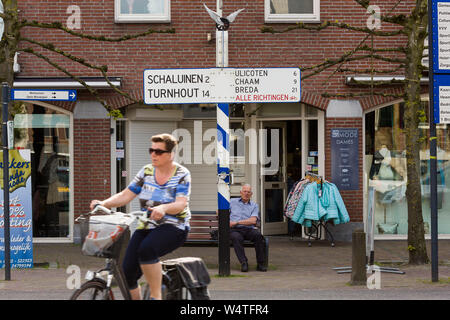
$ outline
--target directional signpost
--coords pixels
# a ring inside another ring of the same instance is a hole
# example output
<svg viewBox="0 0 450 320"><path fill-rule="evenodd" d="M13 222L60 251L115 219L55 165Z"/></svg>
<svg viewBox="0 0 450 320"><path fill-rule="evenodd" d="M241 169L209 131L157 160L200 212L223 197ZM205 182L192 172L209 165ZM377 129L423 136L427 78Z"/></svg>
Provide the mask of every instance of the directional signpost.
<svg viewBox="0 0 450 320"><path fill-rule="evenodd" d="M149 104L175 104L208 103L214 104L221 103L254 103L287 102L299 102L301 98L300 73L300 68L207 68L203 69L144 69L144 103Z"/></svg>
<svg viewBox="0 0 450 320"><path fill-rule="evenodd" d="M230 178L229 159L229 103L264 103L301 102L301 73L299 68L228 68L224 62L226 53L223 47L216 61L222 61L217 68L189 69L146 69L143 74L144 104L217 104L217 153L218 189L219 239L219 275L228 276L230 272L229 263L229 202L230 198L229 189ZM225 31L221 31L223 40L228 37L223 35Z"/></svg>

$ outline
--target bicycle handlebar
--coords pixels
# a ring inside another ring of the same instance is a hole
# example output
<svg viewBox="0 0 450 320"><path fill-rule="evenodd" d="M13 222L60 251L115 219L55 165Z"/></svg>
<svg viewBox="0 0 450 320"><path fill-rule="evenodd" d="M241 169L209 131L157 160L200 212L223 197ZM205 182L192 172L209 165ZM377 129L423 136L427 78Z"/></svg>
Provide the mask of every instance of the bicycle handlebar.
<svg viewBox="0 0 450 320"><path fill-rule="evenodd" d="M134 211L129 213L117 212L113 212L112 210L105 207L97 203L92 211L85 214L80 215L75 221L78 222L81 220L88 219L85 217L88 217L93 214L101 210L102 211L108 215L113 214L127 216L134 216L138 219L145 224L149 223L155 226L159 226L163 222L172 224L176 224L176 222L169 220L164 218L158 221L156 221L147 217L149 215L147 214L151 212L151 209L146 211Z"/></svg>

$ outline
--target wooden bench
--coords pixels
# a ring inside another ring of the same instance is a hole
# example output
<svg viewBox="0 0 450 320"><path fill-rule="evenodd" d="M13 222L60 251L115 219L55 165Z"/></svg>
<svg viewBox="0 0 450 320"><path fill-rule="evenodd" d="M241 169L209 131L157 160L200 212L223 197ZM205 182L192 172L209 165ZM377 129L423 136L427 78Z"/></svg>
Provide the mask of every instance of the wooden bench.
<svg viewBox="0 0 450 320"><path fill-rule="evenodd" d="M191 213L190 226L191 228L187 239L184 244L184 246L218 246L218 240L211 238L211 231L218 230L218 217L215 211L192 211ZM269 242L268 237L264 237L266 246L265 247L265 253L266 259L265 263L268 267ZM254 247L254 243L246 239L243 243L245 247ZM230 246L234 245L230 240Z"/></svg>

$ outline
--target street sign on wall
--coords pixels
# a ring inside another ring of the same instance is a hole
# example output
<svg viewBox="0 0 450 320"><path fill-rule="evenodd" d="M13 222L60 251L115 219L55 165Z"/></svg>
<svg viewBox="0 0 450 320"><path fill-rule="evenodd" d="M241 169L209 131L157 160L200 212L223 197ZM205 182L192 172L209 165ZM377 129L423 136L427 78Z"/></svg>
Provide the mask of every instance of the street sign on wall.
<svg viewBox="0 0 450 320"><path fill-rule="evenodd" d="M11 89L11 100L29 100L44 101L48 100L53 101L76 101L77 95L76 90L48 90L36 89L38 90L32 89Z"/></svg>
<svg viewBox="0 0 450 320"><path fill-rule="evenodd" d="M198 103L257 103L280 102L299 102L301 98L300 73L300 68L207 68L203 69L144 69L144 103L149 104L175 104Z"/></svg>

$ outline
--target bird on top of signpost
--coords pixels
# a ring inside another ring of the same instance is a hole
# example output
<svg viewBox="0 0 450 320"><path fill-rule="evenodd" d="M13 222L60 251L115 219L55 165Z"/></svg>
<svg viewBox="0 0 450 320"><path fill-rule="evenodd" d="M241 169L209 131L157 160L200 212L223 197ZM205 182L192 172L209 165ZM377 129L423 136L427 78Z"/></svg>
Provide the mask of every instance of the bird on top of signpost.
<svg viewBox="0 0 450 320"><path fill-rule="evenodd" d="M216 28L221 31L225 31L229 29L230 25L236 18L239 13L245 9L245 8L240 9L232 13L226 17L222 17L218 14L210 9L204 4L203 4L206 10L210 16L216 23Z"/></svg>

